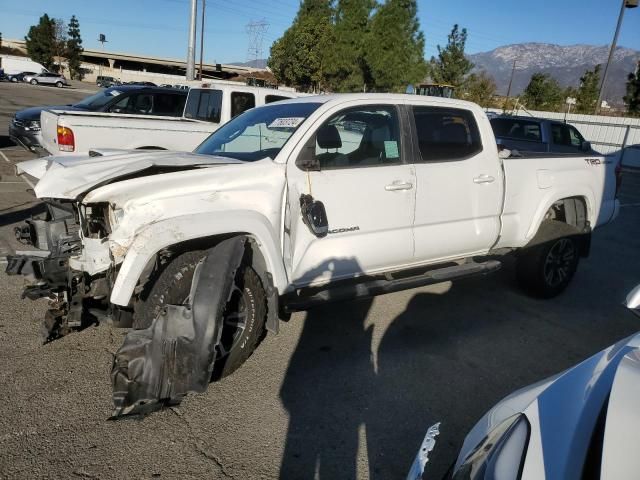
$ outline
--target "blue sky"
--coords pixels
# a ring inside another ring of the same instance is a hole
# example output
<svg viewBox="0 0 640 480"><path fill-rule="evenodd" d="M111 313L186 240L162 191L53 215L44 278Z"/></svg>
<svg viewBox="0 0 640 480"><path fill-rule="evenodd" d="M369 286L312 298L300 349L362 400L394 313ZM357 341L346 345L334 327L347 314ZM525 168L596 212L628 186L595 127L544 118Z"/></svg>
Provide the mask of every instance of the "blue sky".
<svg viewBox="0 0 640 480"><path fill-rule="evenodd" d="M445 45L447 34L455 22L469 30L468 53L486 51L505 44L535 41L567 45L580 43L598 45L608 44L612 37L620 7L620 0L539 0L534 3L510 0L418 0L420 23L426 38L426 57L434 56L438 44ZM190 0L65 0L59 3L48 0L0 0L0 30L4 38L22 38L43 12L66 21L74 14L79 18L84 45L88 48L99 48L98 33L104 33L109 41L104 50L181 58L186 55L186 47ZM265 58L272 42L280 36L290 23L297 10L298 0L207 0L205 36L205 62L245 61L247 57L248 37L245 26L251 21L266 20L269 24L263 46ZM627 9L618 45L640 50L640 9Z"/></svg>

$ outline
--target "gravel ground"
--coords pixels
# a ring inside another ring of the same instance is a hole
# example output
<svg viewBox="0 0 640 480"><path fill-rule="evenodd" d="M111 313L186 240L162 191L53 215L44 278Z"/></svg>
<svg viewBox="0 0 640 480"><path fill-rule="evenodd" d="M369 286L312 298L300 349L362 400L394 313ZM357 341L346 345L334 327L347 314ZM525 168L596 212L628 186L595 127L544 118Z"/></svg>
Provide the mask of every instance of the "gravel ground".
<svg viewBox="0 0 640 480"><path fill-rule="evenodd" d="M429 478L439 478L454 459L465 434L489 407L512 391L571 366L608 345L638 330L637 321L620 306L627 292L640 281L640 174L626 173L621 199L624 206L617 221L595 233L591 257L581 263L576 279L564 295L548 302L529 298L513 286L513 267L510 262L496 275L391 294L369 300L328 305L305 314L295 314L277 336L270 335L242 369L223 381L211 385L205 394L188 397L179 407L161 411L141 420L108 421L111 410L109 370L112 356L126 332L102 324L42 346L39 327L47 302L20 300L23 279L0 274L0 398L3 408L0 418L0 478L98 478L387 479L403 478L428 426L441 420L441 434L428 466ZM0 227L0 258L16 246L11 229L38 208L27 186L13 176L13 163L33 156L9 144L5 127L15 110L31 105L64 103L87 96L90 84L65 90L0 83Z"/></svg>

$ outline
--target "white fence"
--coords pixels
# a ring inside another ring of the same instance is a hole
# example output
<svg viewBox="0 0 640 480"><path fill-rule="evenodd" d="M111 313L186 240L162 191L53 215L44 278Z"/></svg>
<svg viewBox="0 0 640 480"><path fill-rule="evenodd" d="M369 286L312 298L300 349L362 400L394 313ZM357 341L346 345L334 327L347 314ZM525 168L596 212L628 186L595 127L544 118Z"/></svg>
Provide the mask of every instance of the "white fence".
<svg viewBox="0 0 640 480"><path fill-rule="evenodd" d="M514 113L515 115L532 116L550 119L561 120L575 126L592 145L594 149L606 155L621 158L623 165L640 168L640 118L620 117L614 117L599 115L567 114L554 112L532 111L521 109ZM488 109L496 113L502 113L501 109Z"/></svg>

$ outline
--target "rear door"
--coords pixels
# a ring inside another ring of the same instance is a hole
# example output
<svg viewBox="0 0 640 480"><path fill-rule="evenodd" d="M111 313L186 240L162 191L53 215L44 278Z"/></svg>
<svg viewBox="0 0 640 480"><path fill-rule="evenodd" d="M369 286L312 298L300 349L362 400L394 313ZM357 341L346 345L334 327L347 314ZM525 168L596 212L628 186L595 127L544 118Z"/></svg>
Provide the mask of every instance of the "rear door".
<svg viewBox="0 0 640 480"><path fill-rule="evenodd" d="M503 200L503 174L497 155L494 137L487 134L483 137L473 112L465 109L434 106L412 106L409 115L414 124L415 142L412 160L415 166L417 187L414 230L416 263L435 260L459 257L485 252L496 242L500 231L500 218Z"/></svg>

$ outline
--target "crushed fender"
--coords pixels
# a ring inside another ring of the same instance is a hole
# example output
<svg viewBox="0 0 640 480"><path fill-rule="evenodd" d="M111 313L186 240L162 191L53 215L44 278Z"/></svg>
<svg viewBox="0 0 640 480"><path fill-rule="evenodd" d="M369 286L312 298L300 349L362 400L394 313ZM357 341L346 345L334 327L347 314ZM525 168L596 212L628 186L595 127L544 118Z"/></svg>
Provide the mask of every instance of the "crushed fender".
<svg viewBox="0 0 640 480"><path fill-rule="evenodd" d="M145 414L168 405L179 403L187 393L201 393L205 391L210 381L216 357L216 347L220 342L224 309L230 297L236 272L242 262L245 251L246 237L233 237L220 243L210 250L194 276L192 287L191 305L180 306L170 305L155 319L149 328L130 332L115 356L111 373L114 409L112 418L128 415Z"/></svg>

